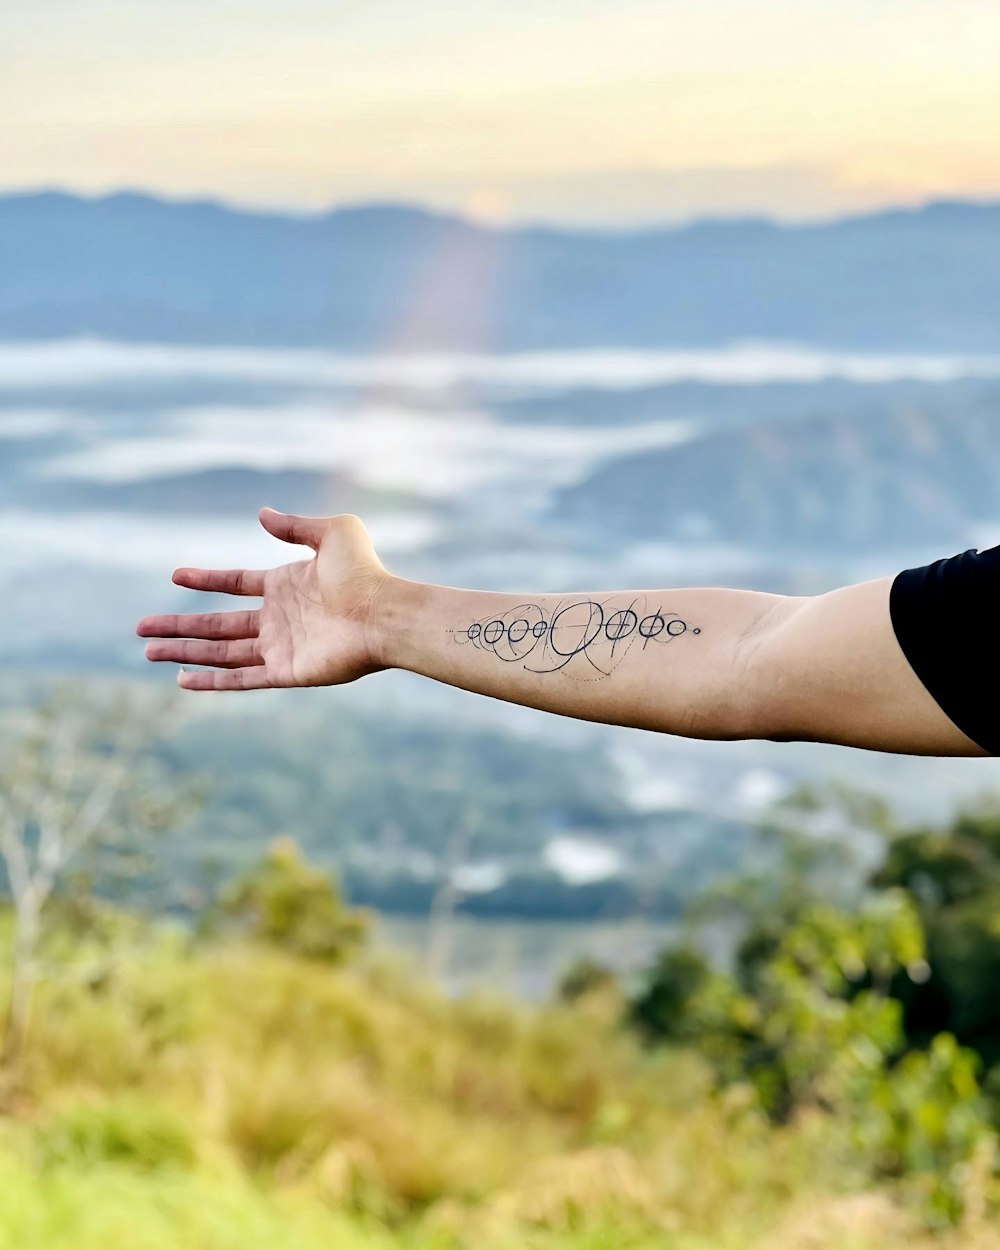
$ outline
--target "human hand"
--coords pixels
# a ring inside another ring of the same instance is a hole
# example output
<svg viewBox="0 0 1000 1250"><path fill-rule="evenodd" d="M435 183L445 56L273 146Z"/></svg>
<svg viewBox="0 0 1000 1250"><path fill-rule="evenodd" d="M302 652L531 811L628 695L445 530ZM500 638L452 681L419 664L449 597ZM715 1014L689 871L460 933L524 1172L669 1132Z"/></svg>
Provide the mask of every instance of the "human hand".
<svg viewBox="0 0 1000 1250"><path fill-rule="evenodd" d="M322 518L294 516L263 508L259 520L268 532L285 542L313 547L315 556L266 570L177 568L173 583L198 590L263 598L259 609L145 617L137 623L137 635L152 639L144 649L148 660L210 666L210 671L180 671L177 683L188 690L234 690L343 684L385 667L376 653L373 624L378 597L390 577L377 556L362 521L351 513Z"/></svg>

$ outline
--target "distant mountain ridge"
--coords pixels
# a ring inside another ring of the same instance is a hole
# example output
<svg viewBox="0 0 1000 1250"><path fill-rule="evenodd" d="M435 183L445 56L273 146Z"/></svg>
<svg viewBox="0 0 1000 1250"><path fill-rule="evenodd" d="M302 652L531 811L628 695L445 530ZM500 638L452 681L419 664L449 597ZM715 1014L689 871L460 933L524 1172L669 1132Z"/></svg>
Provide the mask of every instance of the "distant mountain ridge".
<svg viewBox="0 0 1000 1250"><path fill-rule="evenodd" d="M940 544L940 555L950 554L989 529L1000 537L1000 389L994 383L957 390L928 388L922 397L900 398L875 391L853 408L840 409L835 399L827 412L711 430L681 445L617 457L557 494L549 518L579 537L587 534L610 544L641 533L647 540L687 544L712 542L742 545L789 559L795 556L858 557Z"/></svg>
<svg viewBox="0 0 1000 1250"><path fill-rule="evenodd" d="M760 219L714 219L660 229L607 232L532 227L496 229L406 205L366 205L299 217L239 210L208 201L171 202L132 192L90 199L57 191L0 196L0 338L38 338L97 335L127 340L328 347L346 350L522 350L601 346L706 346L747 338L794 340L864 350L995 352L1000 344L1000 203L943 202L817 224L786 226Z"/></svg>

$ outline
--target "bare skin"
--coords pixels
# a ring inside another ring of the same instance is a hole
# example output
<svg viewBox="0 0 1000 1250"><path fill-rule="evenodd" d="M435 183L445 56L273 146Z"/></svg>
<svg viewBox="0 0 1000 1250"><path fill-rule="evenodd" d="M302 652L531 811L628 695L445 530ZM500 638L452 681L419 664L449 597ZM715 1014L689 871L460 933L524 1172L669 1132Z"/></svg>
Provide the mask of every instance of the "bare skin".
<svg viewBox="0 0 1000 1250"><path fill-rule="evenodd" d="M360 519L352 516L324 519L293 517L264 508L260 515L261 525L276 537L293 544L313 547L316 557L280 565L268 570L212 570L177 568L172 581L191 589L262 598L259 609L221 613L146 617L138 623L138 635L160 639L146 645L147 658L214 667L210 672L179 672L179 685L190 690L226 690L332 685L347 683L384 667L373 656L370 624L374 600L390 577L378 559Z"/></svg>
<svg viewBox="0 0 1000 1250"><path fill-rule="evenodd" d="M178 683L188 691L238 690L342 684L396 666L478 693L572 717L707 739L761 738L823 741L898 753L981 756L987 754L949 720L913 673L895 639L888 613L889 577L816 596L783 596L751 591L705 588L510 595L422 584L394 576L381 564L361 520L351 514L313 519L262 509L259 521L269 533L287 543L312 548L313 556L265 570L177 568L172 580L191 589L259 598L260 606L248 610L144 617L137 626L149 659L203 667L178 673Z"/></svg>

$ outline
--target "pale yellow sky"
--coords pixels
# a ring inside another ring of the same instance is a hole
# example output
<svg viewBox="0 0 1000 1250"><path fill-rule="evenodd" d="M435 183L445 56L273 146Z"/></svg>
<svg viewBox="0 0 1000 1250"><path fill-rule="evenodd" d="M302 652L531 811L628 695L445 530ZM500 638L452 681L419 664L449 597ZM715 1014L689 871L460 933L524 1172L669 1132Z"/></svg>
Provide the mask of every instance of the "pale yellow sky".
<svg viewBox="0 0 1000 1250"><path fill-rule="evenodd" d="M659 0L461 0L284 0L7 0L0 13L0 189L57 186L95 192L130 186L180 196L209 195L240 203L306 209L369 198L408 199L499 218L620 224L750 210L801 218L940 196L1000 197L1000 4L995 0L797 0Z"/></svg>

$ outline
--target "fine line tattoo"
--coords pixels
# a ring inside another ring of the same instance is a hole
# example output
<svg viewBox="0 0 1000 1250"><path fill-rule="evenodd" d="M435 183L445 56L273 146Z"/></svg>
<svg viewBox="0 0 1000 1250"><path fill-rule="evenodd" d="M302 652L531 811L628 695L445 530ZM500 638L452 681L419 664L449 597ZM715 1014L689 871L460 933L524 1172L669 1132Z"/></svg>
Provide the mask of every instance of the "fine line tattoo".
<svg viewBox="0 0 1000 1250"><path fill-rule="evenodd" d="M652 608L646 596L638 596L625 606L587 598L560 599L550 611L533 602L520 603L502 614L485 616L469 623L464 629L450 631L455 642L489 652L506 663L520 663L525 670L540 673L561 672L580 680L597 680L610 675L633 646L644 652L650 644L665 645L686 634L699 635L701 630L660 605ZM572 673L568 668L575 659Z"/></svg>

